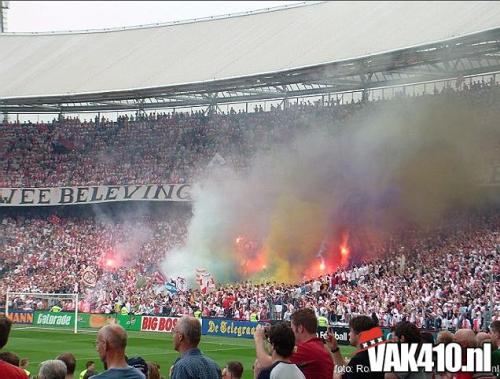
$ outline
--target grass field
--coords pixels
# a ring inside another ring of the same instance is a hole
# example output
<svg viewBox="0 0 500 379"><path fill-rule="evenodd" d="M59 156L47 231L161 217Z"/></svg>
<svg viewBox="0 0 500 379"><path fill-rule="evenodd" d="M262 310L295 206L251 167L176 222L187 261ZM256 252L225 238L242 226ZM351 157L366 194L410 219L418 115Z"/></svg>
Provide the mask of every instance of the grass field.
<svg viewBox="0 0 500 379"><path fill-rule="evenodd" d="M95 347L96 331L84 330L75 335L70 330L61 330L17 327L12 330L8 343L3 350L14 352L21 358L28 358L30 362L29 371L33 374L37 373L41 362L48 359L53 359L62 352L70 352L74 354L77 360L76 374L83 370L86 361L93 360L97 362L97 368L99 372L103 370L103 366L99 359ZM172 335L167 333L152 333L128 332L128 344L126 353L129 357L136 356L141 356L147 361L154 361L160 364L162 376L168 377L168 372L170 367L179 355L173 348L172 341ZM245 369L243 377L248 379L253 378L251 367L255 359L255 353L253 340L247 339L237 339L224 337L202 336L200 348L204 353L213 359L222 367L229 361L237 360L243 363ZM342 347L342 353L348 357L355 349L351 347Z"/></svg>

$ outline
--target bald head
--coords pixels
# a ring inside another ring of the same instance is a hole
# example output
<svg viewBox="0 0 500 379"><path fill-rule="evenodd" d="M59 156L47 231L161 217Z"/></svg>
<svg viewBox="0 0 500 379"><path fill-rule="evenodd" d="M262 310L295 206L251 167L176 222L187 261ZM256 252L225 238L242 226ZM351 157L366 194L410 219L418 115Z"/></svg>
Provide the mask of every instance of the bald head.
<svg viewBox="0 0 500 379"><path fill-rule="evenodd" d="M479 332L476 336L476 343L478 347L482 347L485 342L489 342L490 343L492 342L490 334L485 332Z"/></svg>
<svg viewBox="0 0 500 379"><path fill-rule="evenodd" d="M186 339L188 343L194 347L198 346L201 338L201 326L199 320L193 317L187 316L180 318L176 327L179 333L181 333Z"/></svg>
<svg viewBox="0 0 500 379"><path fill-rule="evenodd" d="M455 338L458 343L464 348L471 348L476 347L476 339L474 331L470 329L459 329L455 334Z"/></svg>
<svg viewBox="0 0 500 379"><path fill-rule="evenodd" d="M123 327L117 324L110 324L105 326L100 329L98 334L98 338L101 338L103 342L106 342L111 349L117 351L124 351L126 347L127 343L127 334Z"/></svg>

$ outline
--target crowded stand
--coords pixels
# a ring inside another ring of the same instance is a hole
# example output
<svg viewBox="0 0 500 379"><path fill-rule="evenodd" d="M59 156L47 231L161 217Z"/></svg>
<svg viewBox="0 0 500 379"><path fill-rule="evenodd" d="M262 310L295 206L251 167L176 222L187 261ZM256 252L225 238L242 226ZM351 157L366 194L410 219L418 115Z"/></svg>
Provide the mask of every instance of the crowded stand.
<svg viewBox="0 0 500 379"><path fill-rule="evenodd" d="M142 217L126 221L100 220L76 218L5 218L2 223L5 238L2 253L2 267L3 273L0 290L3 300L7 288L20 292L39 292L70 293L78 289L87 296L79 304L81 311L110 314L126 307L127 313L171 316L192 315L199 309L204 317L221 317L250 320L253 313L260 320L288 319L294 310L306 307L314 309L317 315L326 317L333 323L347 323L358 314L374 314L381 325L390 327L403 320L411 321L423 329L449 329L468 328L478 331L485 328L484 317L492 302L496 305L494 319L500 319L500 312L497 281L500 274L500 235L500 218L496 215L477 217L462 225L429 234L405 233L378 247L374 257L317 278L305 278L304 282L293 285L274 283L242 283L222 285L213 291L202 295L199 290L180 289L175 293L166 292L160 285L166 280L159 273L158 265L166 251L182 243L186 234L187 212L160 218ZM9 306L27 309L47 308L49 304L38 299L31 301L21 297L12 299ZM89 269L98 279L95 283L87 283L85 273ZM74 305L69 302L62 305L67 310L73 309Z"/></svg>
<svg viewBox="0 0 500 379"><path fill-rule="evenodd" d="M220 316L248 320L254 312L259 319L287 319L294 309L313 306L317 315L327 316L331 322L347 323L357 314L374 314L382 325L392 326L405 318L423 328L454 329L464 326L478 330L483 326L485 311L493 300L498 307L497 289L493 280L499 273L498 251L500 222L497 216L479 218L465 228L457 228L430 236L414 235L395 236L396 241L378 247L372 257L319 278L305 278L303 283L294 285L244 283L222 286L215 292L203 295L196 291L168 293L157 288L162 279L158 265L167 251L185 242L189 213L184 210L154 216L124 217L119 221L104 217L12 216L4 217L0 226L2 233L0 256L0 293L2 300L8 288L20 292L89 292L79 305L83 311L111 313L126 305L128 313L176 315L192 314L199 308L204 316ZM147 116L121 117L115 122L103 119L83 122L76 118L62 119L49 124L3 124L0 130L2 159L0 165L2 186L44 186L186 182L201 174L217 152L233 166L242 171L257 148L264 150L289 139L295 129L307 127L311 121L335 124L347 118L365 117L381 104L411 105L436 96L464 98L471 104L494 102L500 91L497 82L460 84L460 90L449 86L433 94L416 97L398 96L394 99L342 104L336 102L291 104L286 111L274 107L267 113L257 106L254 113L234 112L207 116L202 113L151 114ZM25 304L18 298L10 306L45 307L44 303ZM89 275L96 283L87 283Z"/></svg>
<svg viewBox="0 0 500 379"><path fill-rule="evenodd" d="M363 2L306 2L229 14L231 4L223 4L224 12L206 16L204 7L190 20L175 19L182 5L168 10L170 22L163 22L164 10L151 11L150 4L135 4L157 18L138 25L75 31L11 32L17 3L0 0L0 49L7 52L0 60L0 249L0 379L500 379L500 2L378 2L367 8ZM103 20L131 12L128 6L97 10Z"/></svg>
<svg viewBox="0 0 500 379"><path fill-rule="evenodd" d="M463 83L456 89L450 85L432 94L426 94L414 97L401 93L393 99L374 99L370 101L341 103L337 100L293 103L289 104L286 110L272 106L270 111L263 111L262 106L249 113L231 110L227 113L207 115L201 112L152 113L148 115L120 116L116 122L105 119L83 120L76 118L62 118L49 123L0 123L0 187L51 187L56 186L188 183L202 174L217 153L238 172L243 172L256 151L268 151L273 147L289 140L295 130L321 124L334 126L353 118L368 119L373 111L384 106L413 107L431 100L436 96L457 97L465 100L467 104L490 104L498 98L500 90L497 82L476 81L468 85ZM490 111L493 117L497 117L498 107L491 107ZM497 153L499 144L491 147ZM492 154L493 159L498 159L499 154Z"/></svg>
<svg viewBox="0 0 500 379"><path fill-rule="evenodd" d="M440 226L425 229L403 225L388 237L368 246L356 246L356 231L352 231L352 259L332 271L317 277L304 276L299 283L280 283L261 280L220 283L205 289L187 287L184 278L163 276L160 264L167 253L185 243L192 213L189 206L158 205L155 212L127 210L125 204L116 204L113 212L106 212L97 206L67 211L53 208L22 210L10 209L0 216L0 308L29 311L42 310L72 311L97 314L146 315L182 317L174 331L174 337L193 327L192 334L200 333L197 318L219 318L273 323L266 336L260 325L254 336L256 351L255 378L268 378L274 370L285 370L289 378L310 379L342 377L339 368L367 358L355 355L349 364L340 354L334 336L329 334L326 343L330 354L316 336L317 320L326 320L327 325L349 327L353 335L380 326L390 330L396 340L417 335L419 344L427 331L434 331L440 339L473 347L481 342L470 342L469 333L483 333L484 338L499 340L500 332L491 331L491 325L500 323L500 215L495 208L452 213ZM202 176L216 155L243 175L256 151L268 151L292 138L295 132L317 123L337 127L347 120L365 119L380 106L412 107L439 97L458 98L468 104L492 104L500 95L498 83L474 82L420 96L399 95L390 100L375 100L342 104L338 101L289 104L286 110L276 108L266 111L258 107L252 113L230 111L226 114L180 113L122 116L115 122L103 118L87 121L76 118L61 118L51 123L5 123L0 126L0 187L37 187L120 184L190 183ZM110 333L126 340L126 332L116 325L107 325L97 335L97 349L103 362L106 357L100 346ZM230 362L223 370L209 360L214 377L227 377L231 369L241 374L243 368L240 362ZM60 365L63 358L42 362L40 373L58 369L67 373L72 364ZM500 163L500 141L492 141L485 156L493 164ZM175 349L180 353L196 349L200 341L178 340L174 338ZM302 362L312 349L322 358L304 369ZM60 294L79 293L79 301L46 297L45 293ZM158 371L154 363L141 360L136 367L145 367L144 376ZM171 377L184 368L183 355L171 369ZM276 348L271 357L264 354L264 340ZM5 300L7 292L41 293L41 296L16 294ZM489 116L500 119L499 107L491 107ZM269 365L274 358L294 366ZM452 379L453 374L432 376ZM86 370L94 374L90 360ZM370 372L366 377L385 377Z"/></svg>

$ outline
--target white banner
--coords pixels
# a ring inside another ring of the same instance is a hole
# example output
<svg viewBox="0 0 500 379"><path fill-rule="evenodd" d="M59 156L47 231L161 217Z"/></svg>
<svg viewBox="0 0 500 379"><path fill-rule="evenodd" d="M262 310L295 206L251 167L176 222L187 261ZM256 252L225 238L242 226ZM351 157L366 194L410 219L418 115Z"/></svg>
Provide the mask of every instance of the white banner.
<svg viewBox="0 0 500 379"><path fill-rule="evenodd" d="M61 187L43 188L0 188L0 206L47 206L68 205L128 201L190 201L190 184L163 184L161 185L130 185L116 186L112 185L98 186Z"/></svg>

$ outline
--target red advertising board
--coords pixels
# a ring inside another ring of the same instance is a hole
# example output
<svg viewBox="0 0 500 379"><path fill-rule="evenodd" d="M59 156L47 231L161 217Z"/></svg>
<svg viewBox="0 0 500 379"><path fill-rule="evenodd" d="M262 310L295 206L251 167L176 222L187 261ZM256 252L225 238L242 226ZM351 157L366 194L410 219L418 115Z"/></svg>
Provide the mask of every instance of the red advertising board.
<svg viewBox="0 0 500 379"><path fill-rule="evenodd" d="M162 317L146 316L142 316L141 331L149 331L164 332L168 333L172 332L179 318L173 317Z"/></svg>

